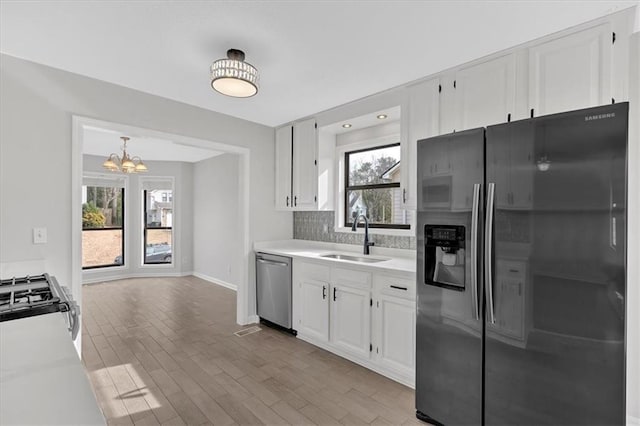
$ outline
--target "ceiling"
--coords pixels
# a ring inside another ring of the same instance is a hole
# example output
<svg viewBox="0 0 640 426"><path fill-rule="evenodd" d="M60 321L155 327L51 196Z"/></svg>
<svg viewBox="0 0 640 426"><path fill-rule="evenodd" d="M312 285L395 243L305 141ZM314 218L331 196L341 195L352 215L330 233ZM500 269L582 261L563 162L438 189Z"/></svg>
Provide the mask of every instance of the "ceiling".
<svg viewBox="0 0 640 426"><path fill-rule="evenodd" d="M285 1L3 1L0 5L0 51L7 54L263 124L274 126L331 108L565 28L635 5L638 1L354 1L309 0ZM210 88L209 67L212 61L224 57L228 48L244 49L247 61L257 67L260 73L260 91L256 96L246 99L228 98Z"/></svg>
<svg viewBox="0 0 640 426"><path fill-rule="evenodd" d="M129 135L124 135L120 133L95 127L89 127L85 126L83 137L83 154L94 155L106 157L113 153L115 153L121 156L121 148L123 144L119 136L130 136L131 138L127 143L127 151L130 156L139 156L144 162L151 161L174 161L189 162L193 163L223 154L222 152L180 144L172 141L147 137L141 137Z"/></svg>
<svg viewBox="0 0 640 426"><path fill-rule="evenodd" d="M325 133L337 135L375 126L385 125L394 122L399 122L401 118L401 106L397 106L377 111L358 117L351 118L343 121L324 126L320 129ZM349 127L344 127L345 123L351 126ZM380 116L386 116L383 118L377 118Z"/></svg>

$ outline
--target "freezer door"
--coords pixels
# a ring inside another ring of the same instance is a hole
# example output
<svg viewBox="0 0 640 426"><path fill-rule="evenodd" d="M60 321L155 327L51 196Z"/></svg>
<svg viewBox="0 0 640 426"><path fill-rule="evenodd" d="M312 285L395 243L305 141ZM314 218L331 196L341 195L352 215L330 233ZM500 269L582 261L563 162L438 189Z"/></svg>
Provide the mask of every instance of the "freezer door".
<svg viewBox="0 0 640 426"><path fill-rule="evenodd" d="M551 425L568 424L619 425L625 422L624 330L625 306L625 247L627 104L616 104L487 128L487 185L495 184L492 259L486 258L493 272L486 285L487 302L494 315L487 315L485 350L485 424Z"/></svg>
<svg viewBox="0 0 640 426"><path fill-rule="evenodd" d="M482 419L482 316L479 299L477 278L481 273L481 253L479 249L482 211L484 167L484 128L418 141L417 279L416 364L416 401L417 417L430 422L451 425L480 424Z"/></svg>

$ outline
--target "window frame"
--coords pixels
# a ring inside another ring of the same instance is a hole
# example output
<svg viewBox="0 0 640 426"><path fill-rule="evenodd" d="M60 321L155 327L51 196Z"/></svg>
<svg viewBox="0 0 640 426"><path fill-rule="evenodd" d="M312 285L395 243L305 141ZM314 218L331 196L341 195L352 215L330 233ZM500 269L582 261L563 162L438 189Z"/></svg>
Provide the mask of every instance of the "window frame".
<svg viewBox="0 0 640 426"><path fill-rule="evenodd" d="M175 246L174 242L175 238L173 223L174 223L174 218L175 204L173 201L173 193L175 189L175 186L172 180L171 196L172 226L168 227L148 227L147 220L147 192L153 190L142 189L142 217L143 221L142 226L143 233L142 238L142 266L148 267L151 266L174 266L174 252ZM171 261L169 262L161 261L163 262L147 262L147 233L148 229L155 230L171 230Z"/></svg>
<svg viewBox="0 0 640 426"><path fill-rule="evenodd" d="M126 184L120 188L122 209L122 225L118 228L114 227L106 228L85 228L83 227L81 232L89 231L93 232L100 231L105 231L117 229L121 229L122 233L121 244L121 252L122 264L114 263L101 265L81 266L83 272L86 271L98 270L108 268L122 268L126 267L126 257L125 253L126 241L126 212L127 206L125 195L126 197ZM82 185L89 187L91 185ZM99 187L94 185L93 185L91 187Z"/></svg>
<svg viewBox="0 0 640 426"><path fill-rule="evenodd" d="M343 200L342 222L344 227L351 228L353 224L349 210L349 203L348 201L349 191L376 189L389 189L401 187L401 182L394 182L373 184L355 185L349 185L349 159L350 155L364 152L393 147L399 147L402 154L402 150L401 141L391 143L373 144L366 147L354 149L347 148L341 154L344 159L344 165L342 191ZM411 229L411 224L395 224L369 223L369 229L388 229L406 231ZM364 222L359 222L356 228L364 228ZM402 157L400 157L400 162L402 161Z"/></svg>

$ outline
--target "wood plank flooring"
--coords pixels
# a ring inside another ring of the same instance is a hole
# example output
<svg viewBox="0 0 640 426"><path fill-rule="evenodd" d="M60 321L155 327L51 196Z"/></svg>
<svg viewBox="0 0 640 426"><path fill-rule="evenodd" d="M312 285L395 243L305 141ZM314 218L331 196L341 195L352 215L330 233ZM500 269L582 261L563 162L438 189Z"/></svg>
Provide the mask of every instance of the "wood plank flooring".
<svg viewBox="0 0 640 426"><path fill-rule="evenodd" d="M235 292L190 276L178 278L152 278L123 280L85 286L83 290L83 361L97 398L110 425L260 425L264 424L321 425L425 425L415 419L413 390L287 334L263 326L261 331L241 337L232 334L244 328L235 323Z"/></svg>

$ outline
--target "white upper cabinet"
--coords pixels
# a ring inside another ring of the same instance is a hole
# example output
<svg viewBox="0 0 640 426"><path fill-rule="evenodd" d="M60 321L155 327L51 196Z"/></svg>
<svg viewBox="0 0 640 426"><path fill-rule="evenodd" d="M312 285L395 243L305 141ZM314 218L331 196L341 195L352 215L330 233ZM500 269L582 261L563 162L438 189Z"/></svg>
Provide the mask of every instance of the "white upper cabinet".
<svg viewBox="0 0 640 426"><path fill-rule="evenodd" d="M276 185L275 203L277 209L290 209L292 204L292 126L284 126L276 130Z"/></svg>
<svg viewBox="0 0 640 426"><path fill-rule="evenodd" d="M509 121L509 115L514 112L516 93L516 54L510 54L459 69L456 73L455 82L455 103L456 119L453 125L456 131L481 127Z"/></svg>
<svg viewBox="0 0 640 426"><path fill-rule="evenodd" d="M293 185L294 209L301 210L314 210L316 207L318 184L317 159L318 144L317 141L317 128L315 119L310 119L293 124Z"/></svg>
<svg viewBox="0 0 640 426"><path fill-rule="evenodd" d="M276 167L275 204L277 209L288 210L313 210L317 209L318 174L317 161L318 147L317 128L315 119L310 119L276 129Z"/></svg>
<svg viewBox="0 0 640 426"><path fill-rule="evenodd" d="M401 154L402 162L408 165L401 168L403 197L403 208L411 210L416 209L417 142L419 140L439 134L439 79L437 78L413 85L408 87L406 107L402 112L403 128L407 135L402 138Z"/></svg>
<svg viewBox="0 0 640 426"><path fill-rule="evenodd" d="M529 73L530 105L536 116L549 114L611 103L611 64L612 32L610 23L604 23L599 25L534 46L529 49Z"/></svg>
<svg viewBox="0 0 640 426"><path fill-rule="evenodd" d="M439 107L440 109L438 118L439 122L439 130L438 134L447 134L458 130L459 113L457 109L455 92L456 88L455 78L454 74L449 73L440 76L440 86Z"/></svg>

